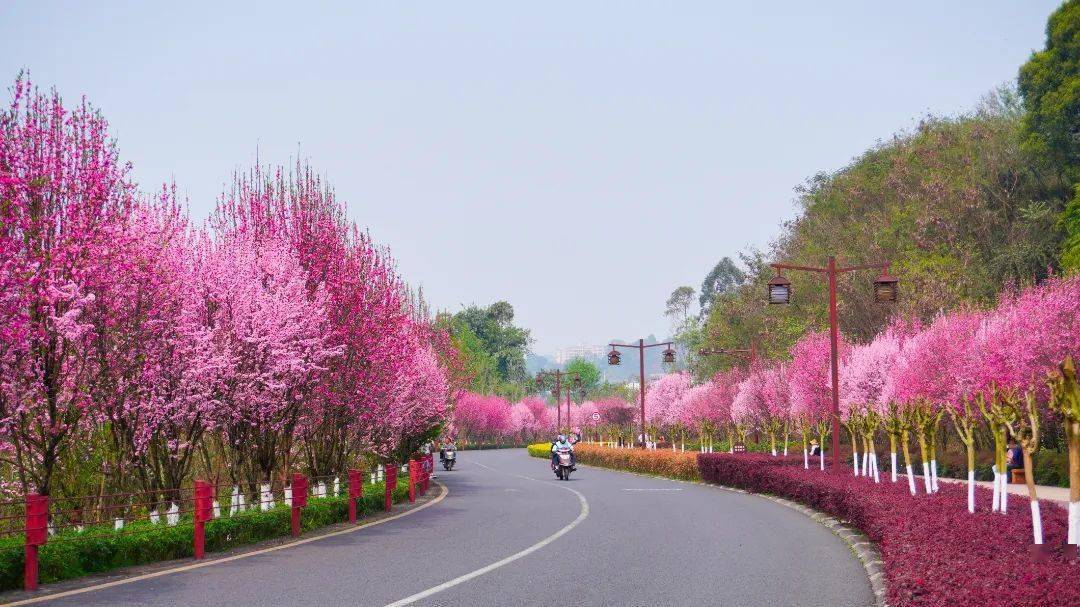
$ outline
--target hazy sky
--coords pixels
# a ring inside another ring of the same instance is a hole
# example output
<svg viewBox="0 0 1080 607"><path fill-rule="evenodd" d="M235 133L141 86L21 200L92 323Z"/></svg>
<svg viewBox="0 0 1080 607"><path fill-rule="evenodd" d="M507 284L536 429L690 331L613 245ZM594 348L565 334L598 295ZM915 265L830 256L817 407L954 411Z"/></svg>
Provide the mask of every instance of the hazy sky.
<svg viewBox="0 0 1080 607"><path fill-rule="evenodd" d="M983 94L1014 76L1031 51L1042 46L1046 17L1059 2L1043 0L986 1L655 3L388 2L368 3L259 2L242 9L222 2L3 2L0 6L0 78L9 81L25 66L39 85L56 86L72 103L84 93L110 120L124 158L135 163L135 175L147 190L173 177L189 197L193 216L205 218L232 170L255 161L286 163L300 154L326 176L349 207L350 216L393 250L404 276L442 310L506 298L536 339L535 352L548 353L561 346L666 333L663 304L674 286L699 283L718 258L771 241L781 221L794 215L793 188L815 172L837 170L874 143L912 125L927 112L951 114L971 109Z"/></svg>

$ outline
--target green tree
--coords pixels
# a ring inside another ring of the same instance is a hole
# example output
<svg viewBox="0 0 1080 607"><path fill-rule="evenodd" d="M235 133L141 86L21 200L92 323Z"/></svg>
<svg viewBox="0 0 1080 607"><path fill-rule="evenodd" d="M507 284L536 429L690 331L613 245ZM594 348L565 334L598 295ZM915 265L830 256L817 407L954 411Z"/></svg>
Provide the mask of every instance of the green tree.
<svg viewBox="0 0 1080 607"><path fill-rule="evenodd" d="M1018 84L1026 111L1023 122L1025 148L1063 174L1067 183L1075 188L1080 182L1080 0L1069 0L1050 15L1047 25L1045 49L1035 53L1020 69ZM1072 193L1072 200L1060 215L1059 226L1065 234L1062 244L1060 259L1063 267L1070 269L1080 268L1080 187Z"/></svg>
<svg viewBox="0 0 1080 607"><path fill-rule="evenodd" d="M708 310L712 305L715 299L722 295L732 293L747 280L747 276L730 258L725 256L714 267L706 276L702 284L699 297L699 302L703 312Z"/></svg>
<svg viewBox="0 0 1080 607"><path fill-rule="evenodd" d="M519 397L527 392L523 385L528 378L526 367L526 355L532 340L528 330L514 325L514 309L508 302L498 301L486 307L472 305L455 314L451 322L453 336L470 364L474 364L477 374L472 389L485 393L493 393L510 398Z"/></svg>
<svg viewBox="0 0 1080 607"><path fill-rule="evenodd" d="M591 398L596 389L601 384L602 374L598 366L589 360L579 357L569 360L566 366L566 371L572 373L578 373L582 381L582 390L584 390L587 396Z"/></svg>

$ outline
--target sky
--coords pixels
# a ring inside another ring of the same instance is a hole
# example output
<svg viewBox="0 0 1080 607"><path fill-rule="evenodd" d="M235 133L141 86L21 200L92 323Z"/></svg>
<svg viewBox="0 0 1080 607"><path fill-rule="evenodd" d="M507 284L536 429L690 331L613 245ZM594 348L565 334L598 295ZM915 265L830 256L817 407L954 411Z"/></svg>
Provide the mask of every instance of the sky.
<svg viewBox="0 0 1080 607"><path fill-rule="evenodd" d="M795 213L794 188L819 171L837 171L873 144L914 126L927 113L951 115L972 109L984 94L1015 77L1019 66L1044 43L1045 20L1059 2L1045 0L860 2L847 2L322 2L18 2L0 2L0 81L27 69L38 86L57 88L70 103L84 95L108 117L121 152L145 191L174 179L196 218L206 218L232 172L256 161L282 165L305 159L331 183L353 219L392 249L404 277L440 311L505 299L515 307L517 323L532 330L535 352L548 355L558 347L668 334L664 300L679 284L698 287L718 259L768 244Z"/></svg>

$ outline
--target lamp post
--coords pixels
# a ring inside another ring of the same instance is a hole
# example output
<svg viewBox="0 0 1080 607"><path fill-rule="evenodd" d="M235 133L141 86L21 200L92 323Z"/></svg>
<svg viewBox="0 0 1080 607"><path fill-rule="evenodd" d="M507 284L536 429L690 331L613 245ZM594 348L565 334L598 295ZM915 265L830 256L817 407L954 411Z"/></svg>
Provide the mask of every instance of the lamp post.
<svg viewBox="0 0 1080 607"><path fill-rule="evenodd" d="M840 468L839 445L840 423L838 373L838 336L839 332L837 314L837 279L839 275L851 272L870 269L880 269L883 273L873 282L875 302L890 303L898 300L898 279L889 276L889 263L874 263L838 268L835 256L829 256L826 267L813 267L776 263L770 265L778 272L768 283L768 304L789 304L791 289L790 282L780 273L782 269L811 272L826 275L829 297L828 311L830 328L832 409L832 445L833 467Z"/></svg>
<svg viewBox="0 0 1080 607"><path fill-rule="evenodd" d="M755 340L751 340L748 348L703 348L699 350L699 355L703 356L718 355L748 355L748 361L751 367L756 362L758 354Z"/></svg>
<svg viewBox="0 0 1080 607"><path fill-rule="evenodd" d="M572 392L573 388L572 386L566 386L567 425L568 431L573 432L571 417ZM583 397L585 393L580 381L575 381L575 387L577 387L579 391L579 395Z"/></svg>
<svg viewBox="0 0 1080 607"><path fill-rule="evenodd" d="M557 409L557 433L561 428L561 391L563 377L572 377L574 387L580 389L582 384L580 374L576 372L568 372L557 369L553 371L543 370L537 373L536 384L538 388L542 387L544 382L544 377L550 376L555 378L555 386L554 393ZM568 409L568 421L569 419L569 407Z"/></svg>
<svg viewBox="0 0 1080 607"><path fill-rule="evenodd" d="M640 410L641 448L645 449L645 381L644 354L646 349L661 346L668 346L662 353L664 363L675 363L675 352L672 348L673 342L665 342L646 345L643 339L639 339L639 343L635 345L629 344L608 344L612 349L607 356L609 365L621 365L621 355L617 348L637 349L639 354L640 390Z"/></svg>

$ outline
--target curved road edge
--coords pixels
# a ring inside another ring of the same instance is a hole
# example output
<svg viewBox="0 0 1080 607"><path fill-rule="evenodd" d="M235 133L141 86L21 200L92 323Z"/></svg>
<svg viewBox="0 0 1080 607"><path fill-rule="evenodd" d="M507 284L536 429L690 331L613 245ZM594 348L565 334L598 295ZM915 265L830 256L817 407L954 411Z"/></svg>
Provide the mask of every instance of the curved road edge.
<svg viewBox="0 0 1080 607"><path fill-rule="evenodd" d="M673 482L697 485L765 499L799 512L805 516L826 527L845 542L862 564L875 598L875 607L887 607L885 577L882 556L876 544L860 530L832 516L798 502L767 494L756 493L719 484L679 479L605 467L579 463L578 466L648 478L661 479Z"/></svg>

